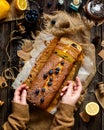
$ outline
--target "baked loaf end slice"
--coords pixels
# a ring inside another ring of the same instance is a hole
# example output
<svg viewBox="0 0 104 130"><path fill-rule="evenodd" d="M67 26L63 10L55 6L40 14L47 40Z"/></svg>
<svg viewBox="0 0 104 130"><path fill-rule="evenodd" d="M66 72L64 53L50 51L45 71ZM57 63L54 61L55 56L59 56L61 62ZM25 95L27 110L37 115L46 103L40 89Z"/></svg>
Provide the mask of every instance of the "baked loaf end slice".
<svg viewBox="0 0 104 130"><path fill-rule="evenodd" d="M77 58L79 53L81 52L81 50L79 51L74 47L70 45L72 44L66 44L59 42L56 46L53 52L50 57L45 64L38 74L36 78L33 81L31 85L28 90L27 99L30 102L43 109L46 109L49 105L52 100L57 93L63 82L66 77L71 69L73 65L73 64ZM69 49L73 49L72 50L72 53L70 53L71 50L69 52Z"/></svg>

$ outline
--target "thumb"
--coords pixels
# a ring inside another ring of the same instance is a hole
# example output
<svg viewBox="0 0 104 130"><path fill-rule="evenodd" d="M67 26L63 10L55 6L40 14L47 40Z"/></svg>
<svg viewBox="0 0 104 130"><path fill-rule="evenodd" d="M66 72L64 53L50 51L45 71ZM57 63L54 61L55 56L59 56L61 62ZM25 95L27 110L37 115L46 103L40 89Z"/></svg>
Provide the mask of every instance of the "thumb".
<svg viewBox="0 0 104 130"><path fill-rule="evenodd" d="M68 86L67 92L66 93L67 95L71 95L71 94L73 90L73 83L71 82Z"/></svg>
<svg viewBox="0 0 104 130"><path fill-rule="evenodd" d="M27 92L25 89L22 91L21 98L21 103L23 104L27 104L26 100Z"/></svg>

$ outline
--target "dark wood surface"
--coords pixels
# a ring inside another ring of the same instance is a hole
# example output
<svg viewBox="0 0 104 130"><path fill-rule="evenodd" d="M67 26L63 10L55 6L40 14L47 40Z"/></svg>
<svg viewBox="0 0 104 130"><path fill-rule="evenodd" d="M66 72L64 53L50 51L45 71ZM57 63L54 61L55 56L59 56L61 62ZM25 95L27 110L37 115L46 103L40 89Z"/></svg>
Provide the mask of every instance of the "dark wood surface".
<svg viewBox="0 0 104 130"><path fill-rule="evenodd" d="M10 39L10 34L16 27L16 21L10 21L12 22L8 22L2 23L0 25L0 75L2 75L3 71L7 68L12 67L15 65L18 69L19 64L18 63L18 57L14 54L16 54L16 49L18 46L18 44L16 43L11 42L8 47L8 42ZM92 101L98 102L97 101L95 97L94 90L95 89L98 82L104 81L104 76L101 76L97 71L96 73L88 88L87 94L83 102L77 112L75 112L75 124L73 130L104 130L104 111L102 107L100 105L100 111L98 115L93 117L88 123L83 122L79 115L79 112L84 108L86 103ZM5 102L3 106L1 107L0 108L0 130L2 125L5 121L6 121L8 116L11 112L11 102L13 95L13 90L11 87L12 80L8 80L8 87L6 88L0 88L0 100L4 101ZM91 43L95 37L99 37L98 38L96 41L95 47L96 49L96 67L101 60L101 59L98 55L98 53L101 49L101 41L104 40L104 24L103 24L99 26L94 26L91 31ZM47 8L47 3L50 1L46 0L40 0L38 1L40 6L43 7L44 12L49 13L50 13L55 10L57 10L57 0L50 0L51 3L52 1L52 6L49 8ZM69 12L70 14L70 10L68 8L68 4L69 0L66 0L64 6L59 10L65 10ZM85 5L86 1L87 0L83 0L83 2L79 10L78 10L82 15L83 13L83 6ZM104 72L104 64L102 64L101 70L103 74ZM9 54L11 58L8 61L8 56L7 54ZM15 70L15 75L17 75L17 73ZM7 52L8 50L8 53Z"/></svg>

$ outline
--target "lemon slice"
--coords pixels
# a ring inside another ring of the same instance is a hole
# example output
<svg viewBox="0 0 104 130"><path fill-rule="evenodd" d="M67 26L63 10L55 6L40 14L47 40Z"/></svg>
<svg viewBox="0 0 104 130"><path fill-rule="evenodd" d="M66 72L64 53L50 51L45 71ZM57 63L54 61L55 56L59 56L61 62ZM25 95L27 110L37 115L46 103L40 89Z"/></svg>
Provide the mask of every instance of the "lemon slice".
<svg viewBox="0 0 104 130"><path fill-rule="evenodd" d="M27 0L15 0L15 5L16 9L21 10L19 11L23 11L26 10L27 6Z"/></svg>
<svg viewBox="0 0 104 130"><path fill-rule="evenodd" d="M86 113L91 116L94 116L98 114L99 110L99 105L98 104L94 102L91 102L87 104L85 108Z"/></svg>

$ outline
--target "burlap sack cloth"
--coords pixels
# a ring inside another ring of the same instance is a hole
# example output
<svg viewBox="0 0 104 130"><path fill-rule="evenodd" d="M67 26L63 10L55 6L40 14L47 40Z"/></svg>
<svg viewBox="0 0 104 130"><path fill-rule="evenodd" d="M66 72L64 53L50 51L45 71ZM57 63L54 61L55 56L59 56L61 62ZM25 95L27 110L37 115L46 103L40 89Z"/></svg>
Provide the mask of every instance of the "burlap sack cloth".
<svg viewBox="0 0 104 130"><path fill-rule="evenodd" d="M92 26L93 28L94 23L82 17L78 14L72 14L70 15L65 12L61 11L57 11L59 12L56 12L52 15L43 14L46 21L46 29L41 32L40 32L39 36L35 39L34 49L32 50L32 54L35 56L36 56L36 52L35 48L43 49L45 46L44 47L43 44L44 42L41 41L46 41L52 38L50 38L50 37L54 38L49 34L51 34L58 37L67 37L82 44L85 56L84 61L78 74L82 81L83 86L85 90L87 89L88 85L92 79L95 74L96 70L95 59L95 50L94 45L90 43L90 33ZM38 109L33 106L30 106L30 119L29 123L31 128L34 128L34 126L36 130L48 130L50 125L53 118L53 115L45 111ZM23 69L17 77L17 78L12 85L15 88L17 88L20 83L21 79L23 80L24 78L24 81L26 77L24 77L28 74L27 70L28 70L30 65L30 69L32 65L33 64L29 65L27 65L28 69L27 68L26 65ZM54 25L51 24L52 20L56 20L56 24ZM30 64L30 62L27 63ZM42 45L43 47L41 47ZM33 57L35 58L37 57ZM25 71L26 70L26 73Z"/></svg>

